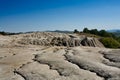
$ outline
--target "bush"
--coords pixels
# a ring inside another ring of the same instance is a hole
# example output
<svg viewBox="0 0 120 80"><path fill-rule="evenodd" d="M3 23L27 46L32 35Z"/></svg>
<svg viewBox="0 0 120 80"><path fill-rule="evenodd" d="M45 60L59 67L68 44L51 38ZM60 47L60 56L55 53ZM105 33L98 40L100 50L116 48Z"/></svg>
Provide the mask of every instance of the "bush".
<svg viewBox="0 0 120 80"><path fill-rule="evenodd" d="M101 41L105 47L110 48L119 48L120 47L120 43L116 40L112 38L103 38L99 41Z"/></svg>
<svg viewBox="0 0 120 80"><path fill-rule="evenodd" d="M80 32L76 29L75 28L74 33L78 33Z"/></svg>
<svg viewBox="0 0 120 80"><path fill-rule="evenodd" d="M89 33L91 32L87 29L89 28L84 28L83 31L85 33Z"/></svg>

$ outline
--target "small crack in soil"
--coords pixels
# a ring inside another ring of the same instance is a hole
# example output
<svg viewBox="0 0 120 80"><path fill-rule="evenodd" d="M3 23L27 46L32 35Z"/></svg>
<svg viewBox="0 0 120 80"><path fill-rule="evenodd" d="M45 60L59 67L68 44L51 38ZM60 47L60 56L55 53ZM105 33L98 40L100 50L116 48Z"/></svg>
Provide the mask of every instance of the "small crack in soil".
<svg viewBox="0 0 120 80"><path fill-rule="evenodd" d="M15 69L14 69L13 73L21 76L24 80L28 80L24 75Z"/></svg>

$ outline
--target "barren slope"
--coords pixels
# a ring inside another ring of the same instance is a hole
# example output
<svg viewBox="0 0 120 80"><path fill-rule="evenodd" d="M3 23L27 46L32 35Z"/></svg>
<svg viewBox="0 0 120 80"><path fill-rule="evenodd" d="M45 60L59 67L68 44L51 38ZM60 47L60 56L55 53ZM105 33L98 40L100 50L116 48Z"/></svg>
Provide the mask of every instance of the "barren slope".
<svg viewBox="0 0 120 80"><path fill-rule="evenodd" d="M0 80L120 80L120 50L102 48L98 47L93 47L79 46L75 47L59 46L45 46L29 44L21 44L18 42L22 40L20 39L23 39L23 36L32 35L30 34L21 34L23 35L8 36L0 36ZM69 35L65 34L63 34L67 36ZM54 35L52 34L51 34L52 36ZM58 36L58 34L55 35ZM60 33L59 37L61 35Z"/></svg>

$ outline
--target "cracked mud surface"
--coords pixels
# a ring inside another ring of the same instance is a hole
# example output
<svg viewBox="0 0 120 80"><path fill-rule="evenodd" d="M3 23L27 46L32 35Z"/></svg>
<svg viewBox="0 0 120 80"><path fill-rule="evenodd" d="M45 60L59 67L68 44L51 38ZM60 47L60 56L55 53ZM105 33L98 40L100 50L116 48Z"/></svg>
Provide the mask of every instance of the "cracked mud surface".
<svg viewBox="0 0 120 80"><path fill-rule="evenodd" d="M119 54L119 50L112 50L103 48L85 47L73 47L69 48L65 47L55 47L32 46L29 46L25 47L7 48L1 48L0 53L0 57L2 57L0 60L0 80L120 80L120 72Z"/></svg>
<svg viewBox="0 0 120 80"><path fill-rule="evenodd" d="M85 47L81 46L77 47L73 47L55 46L48 46L28 45L23 45L15 43L13 39L17 38L15 36L11 37L7 36L7 37L2 36L0 40L0 80L120 80L120 50L118 49L110 49L95 47Z"/></svg>

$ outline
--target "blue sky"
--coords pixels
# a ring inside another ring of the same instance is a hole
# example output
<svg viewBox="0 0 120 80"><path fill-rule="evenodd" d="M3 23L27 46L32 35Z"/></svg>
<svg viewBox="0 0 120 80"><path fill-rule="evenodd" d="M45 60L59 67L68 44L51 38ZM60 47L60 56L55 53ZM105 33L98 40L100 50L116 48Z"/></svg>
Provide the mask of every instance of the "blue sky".
<svg viewBox="0 0 120 80"><path fill-rule="evenodd" d="M90 29L96 28L100 30L101 29L120 29L120 0L0 0L0 31L16 32L35 31L55 30L72 30L76 29L81 30L85 27L87 27Z"/></svg>

